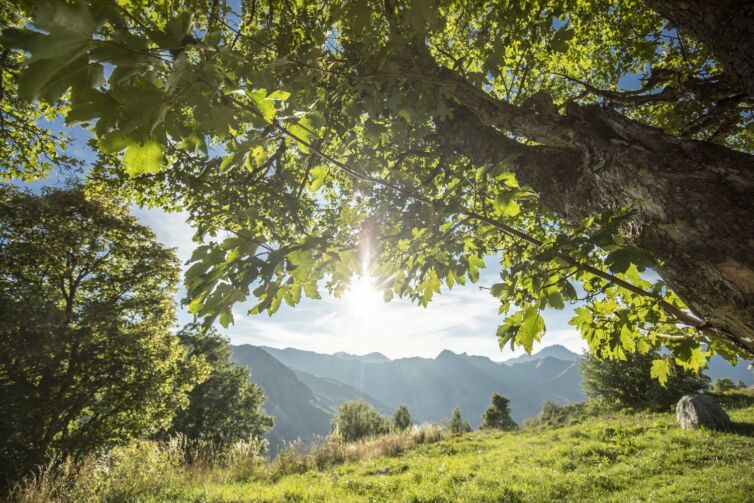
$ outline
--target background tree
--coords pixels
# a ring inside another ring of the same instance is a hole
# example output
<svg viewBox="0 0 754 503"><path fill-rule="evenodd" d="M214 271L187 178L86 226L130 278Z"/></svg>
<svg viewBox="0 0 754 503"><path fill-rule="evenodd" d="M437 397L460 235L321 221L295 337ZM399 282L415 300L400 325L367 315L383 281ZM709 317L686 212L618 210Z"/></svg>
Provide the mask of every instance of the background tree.
<svg viewBox="0 0 754 503"><path fill-rule="evenodd" d="M454 409L451 417L447 424L450 432L454 434L460 434L470 432L472 431L470 424L464 419L461 412L460 407L456 406Z"/></svg>
<svg viewBox="0 0 754 503"><path fill-rule="evenodd" d="M405 405L400 405L396 411L394 415L393 423L396 430L399 431L404 431L411 427L413 420L410 414L408 407Z"/></svg>
<svg viewBox="0 0 754 503"><path fill-rule="evenodd" d="M653 368L660 355L654 351L646 354L634 353L625 354L625 360L602 360L589 353L581 362L581 369L584 377L583 386L587 396L591 399L604 401L607 405L640 409L640 408L665 409L675 404L683 395L700 392L708 386L709 378L704 374L686 370L670 361L671 372L664 384L650 377Z"/></svg>
<svg viewBox="0 0 754 503"><path fill-rule="evenodd" d="M364 401L360 400L345 402L339 405L331 421L331 429L333 436L346 442L351 442L365 438L388 433L390 429L390 422L376 411L371 405Z"/></svg>
<svg viewBox="0 0 754 503"><path fill-rule="evenodd" d="M187 350L187 357L201 359L210 367L210 374L206 380L194 387L188 395L189 403L187 407L176 414L169 429L162 433L164 437L179 433L192 440L207 440L220 447L251 437L261 438L273 425L273 419L261 409L265 399L263 389L251 382L248 370L230 360L230 347L227 339L212 329L205 331L197 324L191 324L182 328L177 335L183 345Z"/></svg>
<svg viewBox="0 0 754 503"><path fill-rule="evenodd" d="M481 429L496 429L505 431L509 431L518 429L518 425L513 420L510 415L510 400L496 393L492 393L490 405L483 414L482 419Z"/></svg>
<svg viewBox="0 0 754 503"><path fill-rule="evenodd" d="M194 358L188 358L178 339L169 331L175 320L173 297L179 269L174 253L157 242L151 230L137 223L125 204L113 198L91 198L79 187L44 191L38 196L4 185L0 187L0 316L0 398L4 407L0 419L0 477L9 480L39 464L64 455L78 455L152 433L168 426L176 411L188 403L187 392L206 376L206 367Z"/></svg>
<svg viewBox="0 0 754 503"><path fill-rule="evenodd" d="M715 381L712 387L712 391L718 393L722 393L736 389L736 385L731 379L727 378L723 378Z"/></svg>
<svg viewBox="0 0 754 503"><path fill-rule="evenodd" d="M138 201L187 210L199 231L187 283L191 311L205 320L231 324L233 304L257 299L250 313L275 312L283 302L296 305L303 296L318 298L321 283L336 295L344 292L353 273L366 268L382 279L386 298L407 297L425 306L445 286L479 279L479 270L492 260L499 262L502 279L489 290L501 303L500 343L530 349L546 332L542 310L584 300L573 321L598 357L620 359L627 352L666 348L688 369L701 369L712 354L754 356L754 259L747 244L754 235L754 156L751 36L730 18L747 27L754 22L754 8L746 1L636 0L594 3L572 0L432 2L311 1L279 8L276 1L189 0L152 5L50 0L36 3L29 29L4 29L3 45L23 51L17 95L57 106L69 124L88 124L100 159L89 178L93 185L114 187ZM654 375L666 379L673 369L659 358Z"/></svg>

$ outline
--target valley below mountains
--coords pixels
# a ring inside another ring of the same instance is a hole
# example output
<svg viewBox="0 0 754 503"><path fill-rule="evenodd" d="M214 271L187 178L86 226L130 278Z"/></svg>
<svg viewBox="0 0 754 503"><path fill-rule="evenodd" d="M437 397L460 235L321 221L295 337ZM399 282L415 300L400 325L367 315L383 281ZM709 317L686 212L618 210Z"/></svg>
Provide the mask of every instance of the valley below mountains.
<svg viewBox="0 0 754 503"><path fill-rule="evenodd" d="M439 423L449 417L454 407L459 405L465 417L474 428L478 428L483 411L487 408L492 393L496 392L510 399L513 419L521 425L524 419L537 415L544 400L552 400L560 404L584 401L578 355L561 346L549 346L532 355L526 355L503 362L495 362L486 357L454 353L446 349L434 358L411 357L392 360L377 352L361 356L344 353L324 354L290 348L282 349L260 346L241 345L232 347L233 359L250 369L252 381L264 388L267 398L265 410L275 417L275 426L267 435L273 453L285 442L300 439L307 442L328 434L332 414L341 402L362 399L384 414L391 414L401 404L406 404L417 423ZM724 377L754 385L754 377L744 361L734 366L715 356L706 372L713 381Z"/></svg>

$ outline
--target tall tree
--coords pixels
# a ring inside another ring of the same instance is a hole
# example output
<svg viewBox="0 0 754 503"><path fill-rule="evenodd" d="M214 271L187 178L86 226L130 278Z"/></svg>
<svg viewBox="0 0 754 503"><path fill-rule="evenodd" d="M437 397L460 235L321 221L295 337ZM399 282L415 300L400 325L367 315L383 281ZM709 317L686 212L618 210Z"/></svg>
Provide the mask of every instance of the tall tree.
<svg viewBox="0 0 754 503"><path fill-rule="evenodd" d="M126 204L111 199L88 197L80 187L46 191L37 196L4 185L0 187L0 321L0 398L4 407L0 419L0 477L9 480L40 464L67 455L77 456L168 427L177 409L188 404L187 392L207 374L204 364L186 356L178 338L169 332L175 320L173 298L179 268L174 253L156 242L154 234L130 215Z"/></svg>
<svg viewBox="0 0 754 503"><path fill-rule="evenodd" d="M725 0L712 5L701 0L587 2L567 0L318 1L297 3L203 1L141 3L39 1L31 21L39 30L5 29L2 43L29 51L17 93L44 103L63 103L68 124L89 123L101 158L91 183L116 186L139 201L187 208L206 243L198 247L186 278L191 310L209 322L232 323L231 305L254 296L258 301L250 312L275 311L283 301L294 306L303 295L318 299L320 279L335 294L343 293L353 272L365 269L382 279L386 298L403 295L425 306L442 287L477 279L485 257L500 261L502 280L490 289L501 302L500 342L530 349L546 330L540 311L584 299L573 321L598 356L611 358L666 346L688 368L701 368L712 354L754 356L754 176L750 32L754 11L746 0ZM661 361L657 368L666 377L671 369ZM105 62L114 69L104 77Z"/></svg>
<svg viewBox="0 0 754 503"><path fill-rule="evenodd" d="M483 420L480 428L485 429L496 429L505 431L509 431L518 429L518 425L513 420L510 415L510 400L496 393L492 393L490 405L483 414L482 418Z"/></svg>
<svg viewBox="0 0 754 503"><path fill-rule="evenodd" d="M169 429L162 435L184 434L188 439L208 440L219 447L252 437L261 437L273 426L273 419L261 409L265 398L263 389L250 381L248 369L230 360L230 347L227 339L212 329L206 331L196 324L191 324L182 328L177 335L187 352L188 358L202 358L212 371L206 380L194 387L188 395L189 403L187 407L176 414Z"/></svg>

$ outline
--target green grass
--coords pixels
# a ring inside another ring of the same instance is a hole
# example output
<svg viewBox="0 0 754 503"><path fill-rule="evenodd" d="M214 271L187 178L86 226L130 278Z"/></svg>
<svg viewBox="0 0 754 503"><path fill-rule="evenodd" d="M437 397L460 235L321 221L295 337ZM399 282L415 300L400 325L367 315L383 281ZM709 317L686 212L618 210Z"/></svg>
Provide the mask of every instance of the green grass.
<svg viewBox="0 0 754 503"><path fill-rule="evenodd" d="M226 484L187 480L169 490L169 499L180 501L244 502L263 501L344 501L468 502L615 501L741 502L754 500L754 405L731 404L726 408L738 426L736 432L684 431L678 428L672 414L613 415L585 420L581 423L554 429L521 431L514 433L472 433L413 449L396 456L348 463L321 471L314 470L301 474L284 476L275 481L265 480Z"/></svg>
<svg viewBox="0 0 754 503"><path fill-rule="evenodd" d="M681 431L672 413L616 413L593 417L599 408L573 405L559 419L569 424L561 426L542 425L515 432L476 432L450 438L436 427L396 434L346 445L328 441L306 452L291 448L271 463L261 459L255 443L239 443L225 461L216 465L182 465L180 442L157 443L145 440L115 449L105 458L91 457L79 463L67 462L47 469L17 486L13 500L19 503L124 502L297 502L322 501L353 502L565 502L572 501L619 502L754 502L754 387L749 397L738 392L717 396L737 425L733 432Z"/></svg>

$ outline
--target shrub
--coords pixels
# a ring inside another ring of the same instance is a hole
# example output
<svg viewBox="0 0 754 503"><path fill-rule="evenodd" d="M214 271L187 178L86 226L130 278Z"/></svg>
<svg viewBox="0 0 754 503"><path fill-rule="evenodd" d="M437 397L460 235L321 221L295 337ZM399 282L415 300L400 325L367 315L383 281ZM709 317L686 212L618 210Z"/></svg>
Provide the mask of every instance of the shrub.
<svg viewBox="0 0 754 503"><path fill-rule="evenodd" d="M562 406L551 400L547 400L543 402L541 410L537 416L533 418L526 419L524 423L525 427L530 428L544 426L559 426L574 423L580 421L589 416L594 416L599 414L599 406L592 402L567 404Z"/></svg>
<svg viewBox="0 0 754 503"><path fill-rule="evenodd" d="M224 458L222 461L222 466L228 473L230 479L236 481L244 481L255 475L263 473L266 463L265 455L267 451L267 444L266 440L255 437L237 441L228 447L224 452Z"/></svg>
<svg viewBox="0 0 754 503"><path fill-rule="evenodd" d="M481 429L496 429L505 431L509 431L518 429L518 425L513 420L510 416L510 400L494 392L491 398L491 403L487 410L483 413L482 420Z"/></svg>
<svg viewBox="0 0 754 503"><path fill-rule="evenodd" d="M459 434L466 433L472 431L472 429L468 422L463 418L461 412L460 408L456 406L452 414L451 418L447 423L449 431L453 434Z"/></svg>
<svg viewBox="0 0 754 503"><path fill-rule="evenodd" d="M715 381L712 387L711 386L711 391L717 393L721 393L737 389L736 385L731 379L727 378L723 378Z"/></svg>
<svg viewBox="0 0 754 503"><path fill-rule="evenodd" d="M400 405L394 414L394 418L393 422L394 426L397 431L404 431L412 425L413 421L410 414L408 407L405 405Z"/></svg>
<svg viewBox="0 0 754 503"><path fill-rule="evenodd" d="M390 422L376 411L371 405L364 401L360 400L341 403L333 417L331 423L332 436L347 443L367 437L383 434L388 432L390 428Z"/></svg>
<svg viewBox="0 0 754 503"><path fill-rule="evenodd" d="M589 353L580 363L584 377L583 386L588 398L603 401L606 405L614 407L625 407L633 409L645 409L664 410L675 404L683 395L699 392L707 387L709 380L704 374L687 371L674 364L665 386L651 377L652 362L661 356L656 352L652 351L645 354L627 352L625 360L600 359Z"/></svg>
<svg viewBox="0 0 754 503"><path fill-rule="evenodd" d="M106 501L126 502L143 500L147 497L153 498L164 493L175 479L181 464L181 452L175 449L165 448L156 441L136 441L126 446L116 448L110 453L107 459L106 488Z"/></svg>

